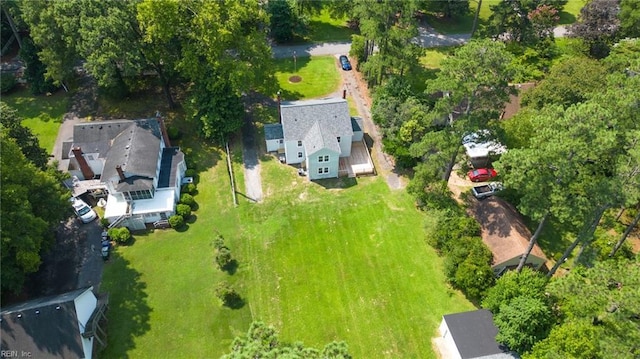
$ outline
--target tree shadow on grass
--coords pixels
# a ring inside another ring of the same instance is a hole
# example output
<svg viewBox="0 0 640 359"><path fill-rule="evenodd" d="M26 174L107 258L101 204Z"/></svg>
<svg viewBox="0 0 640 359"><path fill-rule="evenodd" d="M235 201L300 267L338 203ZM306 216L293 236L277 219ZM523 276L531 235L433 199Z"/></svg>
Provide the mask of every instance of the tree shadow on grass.
<svg viewBox="0 0 640 359"><path fill-rule="evenodd" d="M312 181L312 183L319 185L327 189L340 189L352 187L357 185L357 178L339 177L341 178L325 179Z"/></svg>
<svg viewBox="0 0 640 359"><path fill-rule="evenodd" d="M236 259L232 259L228 264L223 267L222 266L222 270L226 272L230 275L231 275L235 274L239 266L239 264L237 260Z"/></svg>
<svg viewBox="0 0 640 359"><path fill-rule="evenodd" d="M135 340L150 330L149 318L152 310L147 303L146 283L141 280L141 274L131 266L131 262L114 252L105 268L101 287L101 291L108 292L110 297L108 310L106 314L108 319L107 331L108 339L108 345L101 353L100 357L111 358L128 358L128 352L136 347Z"/></svg>

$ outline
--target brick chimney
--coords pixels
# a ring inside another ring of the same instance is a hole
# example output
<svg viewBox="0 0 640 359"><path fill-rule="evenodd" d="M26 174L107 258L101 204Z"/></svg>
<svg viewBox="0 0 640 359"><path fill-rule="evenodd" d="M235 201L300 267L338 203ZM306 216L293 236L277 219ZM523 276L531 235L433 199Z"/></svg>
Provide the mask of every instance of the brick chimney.
<svg viewBox="0 0 640 359"><path fill-rule="evenodd" d="M158 116L157 119L159 123L165 147L171 147L170 141L166 127L163 118Z"/></svg>
<svg viewBox="0 0 640 359"><path fill-rule="evenodd" d="M72 149L72 151L77 162L79 166L83 176L85 180L94 179L95 175L91 168L84 157L82 151L80 147L77 146Z"/></svg>
<svg viewBox="0 0 640 359"><path fill-rule="evenodd" d="M121 165L116 165L116 169L120 179L122 181L126 180L126 178L123 170L122 169Z"/></svg>
<svg viewBox="0 0 640 359"><path fill-rule="evenodd" d="M347 91L346 87L344 90L343 88L343 92L342 97L344 99L346 99Z"/></svg>

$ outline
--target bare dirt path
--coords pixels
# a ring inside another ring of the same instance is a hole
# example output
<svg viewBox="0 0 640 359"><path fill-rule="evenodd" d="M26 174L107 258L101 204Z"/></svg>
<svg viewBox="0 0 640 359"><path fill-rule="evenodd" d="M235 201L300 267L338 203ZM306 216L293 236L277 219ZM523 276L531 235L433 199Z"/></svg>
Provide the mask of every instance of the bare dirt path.
<svg viewBox="0 0 640 359"><path fill-rule="evenodd" d="M382 136L378 128L373 122L371 115L371 108L372 100L367 86L360 73L354 70L350 71L341 71L342 79L342 87L347 90L347 96L351 97L355 103L359 114L363 120L365 133L370 137L366 139L367 145L371 148L371 152L378 175L384 177L390 189L395 190L403 189L406 187L407 179L398 173L392 158L383 152L381 140Z"/></svg>
<svg viewBox="0 0 640 359"><path fill-rule="evenodd" d="M256 129L253 123L253 120L249 111L245 115L244 124L242 130L243 158L243 162L245 189L245 196L254 202L260 202L263 198L263 194L261 180L261 172L260 163L258 157L258 150L259 146L256 142Z"/></svg>

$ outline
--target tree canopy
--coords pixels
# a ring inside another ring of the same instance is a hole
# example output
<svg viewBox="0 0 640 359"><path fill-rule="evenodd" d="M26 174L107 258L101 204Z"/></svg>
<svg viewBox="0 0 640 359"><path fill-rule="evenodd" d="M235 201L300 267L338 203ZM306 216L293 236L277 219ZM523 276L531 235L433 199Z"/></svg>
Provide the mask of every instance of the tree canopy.
<svg viewBox="0 0 640 359"><path fill-rule="evenodd" d="M53 241L53 228L66 216L70 214L69 193L53 174L36 167L31 161L26 158L17 142L3 131L0 133L2 153L0 158L1 180L0 196L2 205L0 218L2 231L1 266L1 276L2 290L17 292L21 289L27 274L37 271L41 262L40 255Z"/></svg>
<svg viewBox="0 0 640 359"><path fill-rule="evenodd" d="M258 321L252 323L246 335L236 337L231 345L231 352L221 357L225 359L265 358L334 359L351 359L347 346L344 342L332 342L328 344L321 350L309 347L305 347L302 343L298 342L291 344L285 343L279 340L277 333L274 328L268 326L262 322Z"/></svg>

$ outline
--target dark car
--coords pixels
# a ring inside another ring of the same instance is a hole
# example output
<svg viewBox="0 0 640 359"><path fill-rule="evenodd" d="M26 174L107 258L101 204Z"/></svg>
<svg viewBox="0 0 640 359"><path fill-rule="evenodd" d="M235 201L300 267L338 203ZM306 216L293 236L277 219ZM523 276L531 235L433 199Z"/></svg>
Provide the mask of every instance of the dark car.
<svg viewBox="0 0 640 359"><path fill-rule="evenodd" d="M339 58L340 63L343 70L348 71L352 69L350 62L347 56L343 55L342 54Z"/></svg>
<svg viewBox="0 0 640 359"><path fill-rule="evenodd" d="M468 172L468 176L471 181L475 182L479 182L486 181L492 178L497 176L497 172L492 168L479 168L481 169L476 169Z"/></svg>

